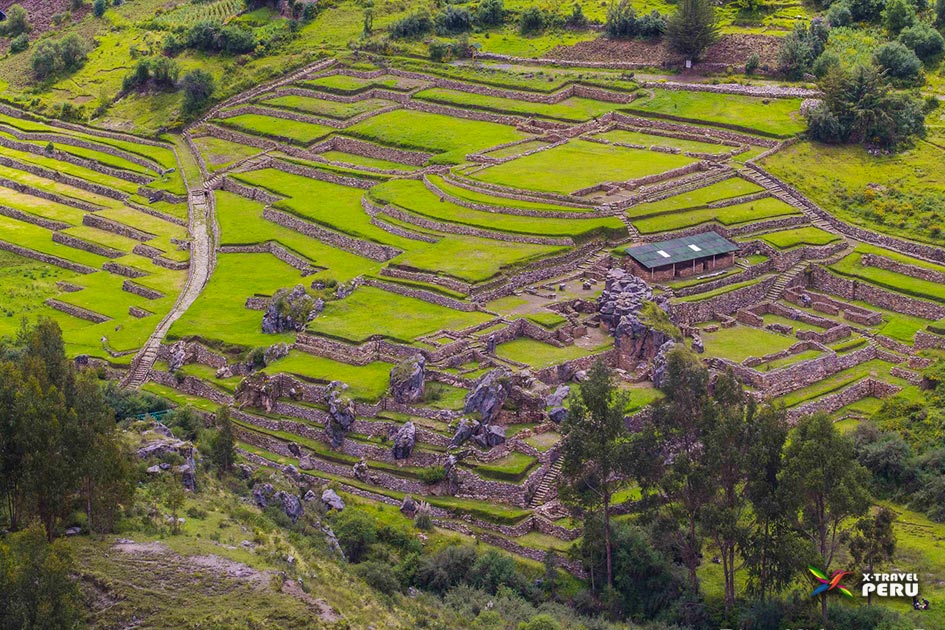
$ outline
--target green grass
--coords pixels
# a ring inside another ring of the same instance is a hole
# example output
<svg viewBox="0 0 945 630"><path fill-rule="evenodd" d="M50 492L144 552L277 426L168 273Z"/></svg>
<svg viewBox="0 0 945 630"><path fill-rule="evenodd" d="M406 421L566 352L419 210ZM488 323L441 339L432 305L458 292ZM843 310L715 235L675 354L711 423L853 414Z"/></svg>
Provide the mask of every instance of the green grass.
<svg viewBox="0 0 945 630"><path fill-rule="evenodd" d="M706 208L671 212L633 221L634 226L643 234L649 234L680 229L716 220L723 225L734 225L778 217L800 214L799 210L779 199L770 197L719 208Z"/></svg>
<svg viewBox="0 0 945 630"><path fill-rule="evenodd" d="M343 134L386 145L436 153L435 162L446 164L458 164L464 161L466 155L494 146L522 139L526 136L512 127L489 122L461 119L435 114L401 109L372 117L344 130Z"/></svg>
<svg viewBox="0 0 945 630"><path fill-rule="evenodd" d="M479 190L471 190L452 184L441 177L436 175L427 175L429 181L445 193L463 200L494 207L494 212L502 213L504 208L564 212L580 212L584 211L591 212L591 208L585 208L560 206L552 203L525 201L496 196Z"/></svg>
<svg viewBox="0 0 945 630"><path fill-rule="evenodd" d="M627 213L630 218L644 218L649 216L683 209L703 207L711 202L762 192L763 188L753 183L739 177L732 177L716 183L664 199L634 206L628 209Z"/></svg>
<svg viewBox="0 0 945 630"><path fill-rule="evenodd" d="M241 160L246 159L260 153L260 149L218 138L207 135L193 138L194 143L198 148L206 163L209 170L214 171L225 168Z"/></svg>
<svg viewBox="0 0 945 630"><path fill-rule="evenodd" d="M806 350L783 358L774 360L755 366L755 369L761 371L774 370L801 362L813 359L823 355L819 350Z"/></svg>
<svg viewBox="0 0 945 630"><path fill-rule="evenodd" d="M309 80L300 81L299 85L314 89L343 93L356 93L374 87L379 87L397 90L407 90L418 84L415 80L388 75L370 79L365 79L358 77L341 74L336 74Z"/></svg>
<svg viewBox="0 0 945 630"><path fill-rule="evenodd" d="M343 120L364 113L376 110L392 104L391 102L378 99L369 99L352 103L335 102L306 96L292 95L285 95L261 101L262 105L297 111L313 115Z"/></svg>
<svg viewBox="0 0 945 630"><path fill-rule="evenodd" d="M702 142L620 129L616 129L598 135L599 137L614 142L647 146L656 146L674 148L686 151L715 154L727 153L735 147L716 143Z"/></svg>
<svg viewBox="0 0 945 630"><path fill-rule="evenodd" d="M243 114L233 117L215 120L218 124L254 135L263 136L285 141L292 144L306 146L332 133L334 129L326 126L310 123L255 114Z"/></svg>
<svg viewBox="0 0 945 630"><path fill-rule="evenodd" d="M420 167L397 162L368 157L350 153L346 153L339 151L326 151L319 154L320 156L329 160L359 166L363 166L389 170L413 171L419 169Z"/></svg>
<svg viewBox="0 0 945 630"><path fill-rule="evenodd" d="M470 464L477 474L484 478L515 483L523 480L536 465L538 461L535 457L514 451L501 458L487 463Z"/></svg>
<svg viewBox="0 0 945 630"><path fill-rule="evenodd" d="M740 362L752 356L759 357L786 349L798 341L795 337L788 336L757 328L739 325L729 328L721 328L716 332L712 333L704 331L700 332L705 348L704 356L726 358L736 362Z"/></svg>
<svg viewBox="0 0 945 630"><path fill-rule="evenodd" d="M804 132L806 125L800 113L800 99L764 99L757 97L714 93L653 89L654 96L633 101L628 108L643 113L652 113L669 115L695 121L701 124L727 125L778 137L788 137Z"/></svg>
<svg viewBox="0 0 945 630"><path fill-rule="evenodd" d="M581 122L600 116L617 108L618 104L576 97L572 97L555 104L536 103L507 98L490 96L441 88L431 88L417 93L414 98L456 107L527 116L533 115L539 117L571 122Z"/></svg>
<svg viewBox="0 0 945 630"><path fill-rule="evenodd" d="M774 399L776 403L782 403L788 408L841 389L865 377L874 376L880 380L895 382L899 380L889 375L889 369L894 364L878 359L874 359L836 373L811 385L799 389Z"/></svg>
<svg viewBox="0 0 945 630"><path fill-rule="evenodd" d="M863 265L861 261L861 253L853 252L829 267L831 270L844 276L859 279L891 291L934 302L945 303L945 293L941 284L876 267Z"/></svg>
<svg viewBox="0 0 945 630"><path fill-rule="evenodd" d="M577 139L560 146L484 169L474 174L475 179L501 185L547 192L568 193L600 183L629 180L670 170L692 163L693 159L685 156L606 145Z"/></svg>
<svg viewBox="0 0 945 630"><path fill-rule="evenodd" d="M537 219L532 217L500 214L470 209L447 202L442 202L420 182L415 180L396 180L372 188L369 195L380 203L390 203L410 211L433 219L507 232L548 236L571 236L580 239L590 237L595 233L616 234L625 233L626 228L620 220L614 217L596 217L585 219Z"/></svg>
<svg viewBox="0 0 945 630"><path fill-rule="evenodd" d="M387 390L389 383L389 374L393 364L378 361L362 366L356 366L294 350L291 350L288 356L267 366L264 371L268 373L288 373L327 382L338 380L349 385L348 395L357 400L374 402L381 398Z"/></svg>
<svg viewBox="0 0 945 630"><path fill-rule="evenodd" d="M488 320L490 316L484 313L457 311L420 300L383 291L370 287L360 287L353 294L342 300L328 302L322 314L309 324L308 331L357 342L362 342L375 335L410 344L418 337L445 329L462 329ZM383 317L383 313L396 314L396 317Z"/></svg>
<svg viewBox="0 0 945 630"><path fill-rule="evenodd" d="M42 316L53 316L57 312L43 304L45 299L57 297L60 293L56 285L57 281L73 281L80 274L0 250L0 292L4 297L0 306L0 337L14 335L19 329L24 318L31 322ZM68 338L70 330L67 326L64 334ZM75 327L81 325L75 321Z"/></svg>
<svg viewBox="0 0 945 630"><path fill-rule="evenodd" d="M526 337L521 337L505 343L499 344L496 348L496 355L501 358L524 363L535 368L542 368L593 354L595 351L574 345L566 346L560 348Z"/></svg>
<svg viewBox="0 0 945 630"><path fill-rule="evenodd" d="M801 245L826 245L841 239L838 235L811 226L794 229L768 233L760 235L759 238L780 249L786 249Z"/></svg>

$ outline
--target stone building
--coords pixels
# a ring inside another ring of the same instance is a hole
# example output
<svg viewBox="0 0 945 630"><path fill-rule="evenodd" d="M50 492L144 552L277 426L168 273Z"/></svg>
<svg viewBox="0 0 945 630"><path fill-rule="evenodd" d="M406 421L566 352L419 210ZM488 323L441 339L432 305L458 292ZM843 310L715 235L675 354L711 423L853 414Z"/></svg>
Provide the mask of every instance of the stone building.
<svg viewBox="0 0 945 630"><path fill-rule="evenodd" d="M630 259L630 268L634 274L652 281L663 281L705 273L730 267L735 264L735 254L740 247L712 231L686 236L666 241L628 247L625 251Z"/></svg>

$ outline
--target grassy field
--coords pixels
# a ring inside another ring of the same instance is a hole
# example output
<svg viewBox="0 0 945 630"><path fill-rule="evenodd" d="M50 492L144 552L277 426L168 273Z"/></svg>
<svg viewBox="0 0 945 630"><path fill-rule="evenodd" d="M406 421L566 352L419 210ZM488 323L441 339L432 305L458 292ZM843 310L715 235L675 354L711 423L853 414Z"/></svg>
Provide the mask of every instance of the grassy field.
<svg viewBox="0 0 945 630"><path fill-rule="evenodd" d="M497 145L523 139L525 135L511 127L494 123L454 118L436 114L407 110L397 110L372 117L344 130L344 134L386 145L436 153L435 163L456 164L463 162L466 154L476 152Z"/></svg>
<svg viewBox="0 0 945 630"><path fill-rule="evenodd" d="M416 93L415 98L450 106L526 116L533 116L569 122L583 122L602 115L617 108L617 104L576 97L572 97L555 104L535 103L508 98L489 96L441 88L432 88Z"/></svg>
<svg viewBox="0 0 945 630"><path fill-rule="evenodd" d="M859 252L853 252L831 266L830 269L844 276L856 278L892 291L935 302L945 303L945 292L941 284L934 282L879 268L862 264L861 260L862 256Z"/></svg>
<svg viewBox="0 0 945 630"><path fill-rule="evenodd" d="M771 136L788 137L803 132L807 126L800 113L800 99L766 99L738 95L653 89L653 96L633 101L628 108L643 113L662 114L712 124L737 127Z"/></svg>
<svg viewBox="0 0 945 630"><path fill-rule="evenodd" d="M522 337L496 346L496 355L501 358L516 361L539 369L592 354L594 351L574 345L558 347L526 337Z"/></svg>
<svg viewBox="0 0 945 630"><path fill-rule="evenodd" d="M705 348L705 356L726 358L739 363L749 357L759 357L786 349L798 341L796 338L749 326L737 325L729 328L721 328L716 332L707 332L703 330L700 334L703 340Z"/></svg>
<svg viewBox="0 0 945 630"><path fill-rule="evenodd" d="M629 180L681 167L691 163L693 159L685 156L605 145L577 139L566 144L479 171L473 177L487 182L508 186L555 193L570 193L582 188L605 182Z"/></svg>
<svg viewBox="0 0 945 630"><path fill-rule="evenodd" d="M212 171L223 169L239 161L260 153L259 149L207 135L203 136L195 136L193 140L204 159L208 167Z"/></svg>
<svg viewBox="0 0 945 630"><path fill-rule="evenodd" d="M511 208L531 210L539 210L561 212L581 212L581 208L559 206L552 203L533 202L496 196L479 190L472 190L452 184L442 177L435 175L429 175L428 179L438 188L447 194L465 201L492 206L495 212L501 213L504 208Z"/></svg>
<svg viewBox="0 0 945 630"><path fill-rule="evenodd" d="M394 365L382 362L375 362L362 366L356 366L292 350L288 356L269 365L264 369L268 373L288 373L327 382L337 380L347 383L349 387L348 393L352 398L369 402L375 402L387 391L389 379L389 372Z"/></svg>
<svg viewBox="0 0 945 630"><path fill-rule="evenodd" d="M770 196L762 199L718 208L704 208L671 212L633 221L634 226L642 233L648 234L679 229L715 220L723 225L733 225L785 216L800 214L799 210L780 200Z"/></svg>
<svg viewBox="0 0 945 630"><path fill-rule="evenodd" d="M292 110L314 115L342 120L361 114L379 109L392 104L392 102L378 99L368 99L351 103L345 103L325 100L312 97L295 95L286 95L259 101L263 105L283 109Z"/></svg>
<svg viewBox="0 0 945 630"><path fill-rule="evenodd" d="M763 190L760 186L739 177L732 177L716 183L664 199L652 202L636 205L628 209L627 213L630 218L642 218L653 215L683 209L701 207L711 202L757 193Z"/></svg>
<svg viewBox="0 0 945 630"><path fill-rule="evenodd" d="M730 151L733 147L721 144L683 139L620 129L616 129L604 133L597 136L612 142L639 145L650 147L655 146L678 149L684 151L718 154Z"/></svg>
<svg viewBox="0 0 945 630"><path fill-rule="evenodd" d="M489 320L490 316L484 313L457 311L416 299L391 293L370 287L361 287L348 297L342 300L328 302L323 313L309 324L308 331L357 342L362 342L375 335L410 344L418 337L442 330L465 328ZM378 317L383 313L395 314L397 317Z"/></svg>
<svg viewBox="0 0 945 630"><path fill-rule="evenodd" d="M284 141L293 144L305 146L332 133L334 129L329 127L312 123L284 119L256 114L244 114L236 116L217 120L216 123L254 135L262 136Z"/></svg>
<svg viewBox="0 0 945 630"><path fill-rule="evenodd" d="M815 227L805 227L796 229L773 232L760 235L759 238L779 249L786 249L801 245L826 245L841 239L838 235L825 231Z"/></svg>

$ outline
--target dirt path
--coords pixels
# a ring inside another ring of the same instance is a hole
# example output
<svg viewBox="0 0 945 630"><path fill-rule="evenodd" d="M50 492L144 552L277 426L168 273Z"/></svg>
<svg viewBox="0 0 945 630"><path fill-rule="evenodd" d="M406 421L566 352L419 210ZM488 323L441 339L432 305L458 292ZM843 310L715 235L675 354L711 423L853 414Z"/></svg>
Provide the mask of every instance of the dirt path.
<svg viewBox="0 0 945 630"><path fill-rule="evenodd" d="M126 387L137 388L144 384L156 359L160 344L174 322L192 305L208 282L215 262L215 245L214 241L215 211L212 193L204 188L202 181L197 186L192 182L187 182L189 215L189 231L191 236L190 265L186 285L171 310L158 325L132 361L130 372L122 384Z"/></svg>

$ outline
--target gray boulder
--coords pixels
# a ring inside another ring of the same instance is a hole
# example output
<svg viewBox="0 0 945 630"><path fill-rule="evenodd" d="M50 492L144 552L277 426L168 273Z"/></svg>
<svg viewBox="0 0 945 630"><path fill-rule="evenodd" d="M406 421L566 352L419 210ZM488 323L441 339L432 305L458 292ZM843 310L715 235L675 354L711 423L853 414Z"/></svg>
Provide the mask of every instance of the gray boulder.
<svg viewBox="0 0 945 630"><path fill-rule="evenodd" d="M340 447L344 440L345 435L356 420L353 401L344 396L336 389L332 389L328 397L329 413L329 421L326 425L326 430L329 435L332 446L336 448Z"/></svg>
<svg viewBox="0 0 945 630"><path fill-rule="evenodd" d="M321 502L329 509L333 509L339 511L345 510L345 504L339 495L333 490L329 488L326 488L321 495Z"/></svg>
<svg viewBox="0 0 945 630"><path fill-rule="evenodd" d="M169 356L167 362L169 371L174 372L181 368L186 362L187 349L185 341L179 341L172 345L169 351Z"/></svg>
<svg viewBox="0 0 945 630"><path fill-rule="evenodd" d="M570 386L562 384L558 386L553 393L546 397L545 403L547 407L560 407L569 395L571 390Z"/></svg>
<svg viewBox="0 0 945 630"><path fill-rule="evenodd" d="M704 344L699 334L694 334L692 338L692 349L697 353L701 354L705 352Z"/></svg>
<svg viewBox="0 0 945 630"><path fill-rule="evenodd" d="M285 357L289 354L290 348L289 344L283 343L279 343L268 347L265 352L264 359L265 364L268 365Z"/></svg>
<svg viewBox="0 0 945 630"><path fill-rule="evenodd" d="M550 421L551 420L557 424L559 424L564 421L567 417L568 412L566 408L560 406L552 408L548 413Z"/></svg>
<svg viewBox="0 0 945 630"><path fill-rule="evenodd" d="M655 387L659 388L663 385L666 374L666 366L668 352L676 345L674 341L668 339L660 348L653 362L652 381Z"/></svg>
<svg viewBox="0 0 945 630"><path fill-rule="evenodd" d="M308 503L314 501L318 499L318 495L310 489L305 492L303 496L303 501Z"/></svg>
<svg viewBox="0 0 945 630"><path fill-rule="evenodd" d="M411 422L406 422L397 432L394 437L393 455L396 460L405 459L409 458L415 445L416 431L415 425Z"/></svg>
<svg viewBox="0 0 945 630"><path fill-rule="evenodd" d="M291 289L279 289L273 296L262 320L262 332L269 334L275 334L292 331L301 332L309 322L317 316L324 307L324 303L320 298L317 300L307 293L304 285L298 285Z"/></svg>
<svg viewBox="0 0 945 630"><path fill-rule="evenodd" d="M450 495L455 495L458 491L459 487L458 470L458 461L456 456L452 454L447 456L444 466L444 472L447 485L447 490Z"/></svg>
<svg viewBox="0 0 945 630"><path fill-rule="evenodd" d="M506 438L505 434L506 432L505 427L494 425L480 425L480 429L473 439L483 447L490 448L496 446L505 442Z"/></svg>
<svg viewBox="0 0 945 630"><path fill-rule="evenodd" d="M426 360L420 353L392 368L390 372L390 389L392 398L398 403L407 404L418 402L423 399L425 388L425 370Z"/></svg>
<svg viewBox="0 0 945 630"><path fill-rule="evenodd" d="M304 509L302 503L297 496L283 491L277 491L273 498L281 502L284 513L294 522L304 513Z"/></svg>
<svg viewBox="0 0 945 630"><path fill-rule="evenodd" d="M368 479L369 469L367 464L362 457L358 462L353 465L353 473L355 478L361 481L365 481Z"/></svg>
<svg viewBox="0 0 945 630"><path fill-rule="evenodd" d="M257 483L252 490L252 494L254 502L259 508L266 508L275 491L272 485L268 483L260 484Z"/></svg>
<svg viewBox="0 0 945 630"><path fill-rule="evenodd" d="M476 382L465 400L464 413L469 414L477 413L484 424L489 424L497 417L511 390L511 373L505 368L497 368L481 376Z"/></svg>
<svg viewBox="0 0 945 630"><path fill-rule="evenodd" d="M475 423L464 418L460 420L460 421L449 445L451 447L456 447L462 444L472 436L475 430Z"/></svg>
<svg viewBox="0 0 945 630"><path fill-rule="evenodd" d="M412 518L418 511L419 507L415 500L408 493L404 498L400 507L400 511L407 517Z"/></svg>

